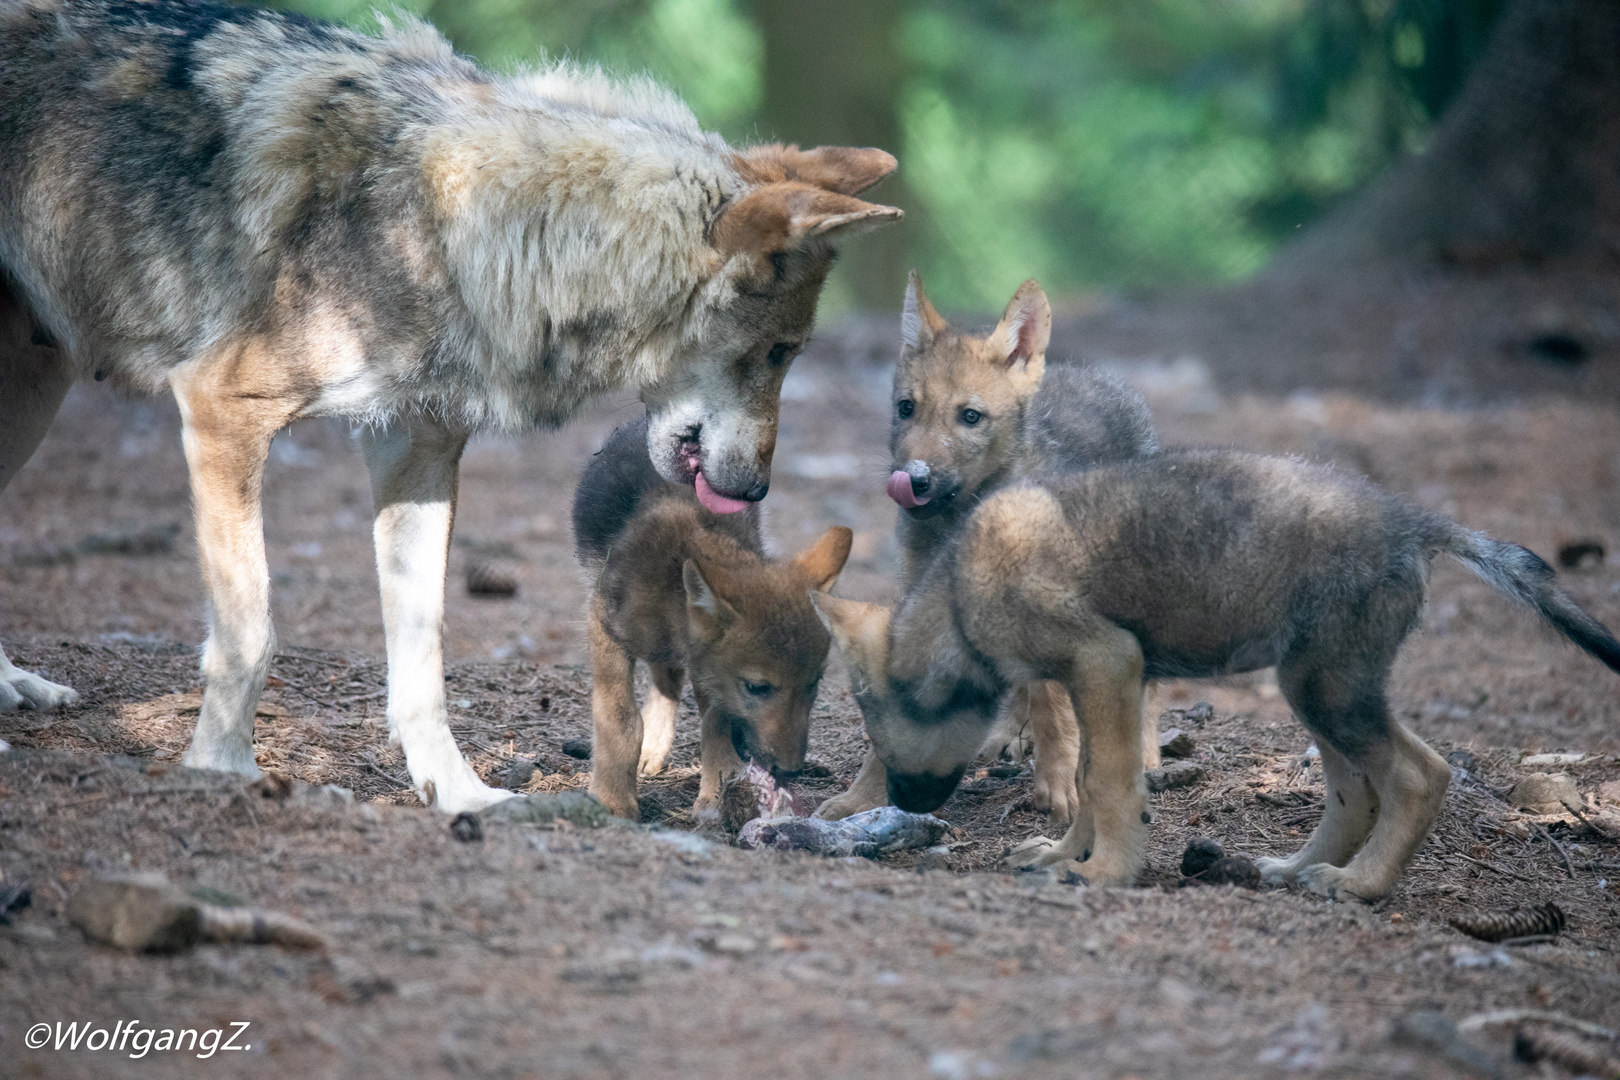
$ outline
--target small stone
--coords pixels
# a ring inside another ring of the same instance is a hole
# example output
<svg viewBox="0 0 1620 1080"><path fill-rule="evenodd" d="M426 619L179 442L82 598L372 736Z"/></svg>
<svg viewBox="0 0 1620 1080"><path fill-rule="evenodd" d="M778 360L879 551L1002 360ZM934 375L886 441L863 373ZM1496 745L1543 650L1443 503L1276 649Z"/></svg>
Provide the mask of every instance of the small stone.
<svg viewBox="0 0 1620 1080"><path fill-rule="evenodd" d="M509 766L503 778L503 785L509 790L521 790L534 777L537 768L533 761L526 759L518 759Z"/></svg>
<svg viewBox="0 0 1620 1080"><path fill-rule="evenodd" d="M202 937L200 905L154 873L90 878L78 888L68 902L66 913L70 921L92 940L132 952L174 953L194 946Z"/></svg>
<svg viewBox="0 0 1620 1080"><path fill-rule="evenodd" d="M522 796L507 799L478 812L483 820L517 823L549 824L561 820L580 827L597 828L606 826L613 820L606 808L593 796L583 791L572 789L560 792L535 792Z"/></svg>
<svg viewBox="0 0 1620 1080"><path fill-rule="evenodd" d="M1178 728L1171 728L1160 733L1159 740L1160 751L1163 758L1183 758L1190 757L1194 750L1194 741L1190 735Z"/></svg>
<svg viewBox="0 0 1620 1080"><path fill-rule="evenodd" d="M1508 792L1508 803L1535 814L1554 814L1561 813L1572 807L1581 809L1582 803L1578 789L1573 779L1567 774L1534 773L1520 781Z"/></svg>
<svg viewBox="0 0 1620 1080"><path fill-rule="evenodd" d="M1620 806L1620 780L1603 781L1598 787L1596 795L1597 801L1600 805L1607 805Z"/></svg>
<svg viewBox="0 0 1620 1080"><path fill-rule="evenodd" d="M1209 866L1196 880L1213 885L1232 885L1250 889L1258 889L1261 883L1261 878L1257 867L1249 857L1242 855L1223 856Z"/></svg>
<svg viewBox="0 0 1620 1080"><path fill-rule="evenodd" d="M518 581L510 571L485 562L476 562L468 567L466 575L466 586L469 594L479 596L502 597L514 597L518 591Z"/></svg>
<svg viewBox="0 0 1620 1080"><path fill-rule="evenodd" d="M1208 775L1207 769L1200 765L1190 762L1181 761L1167 764L1160 768L1147 771L1145 775L1148 791L1156 793L1176 788L1194 785L1207 779Z"/></svg>
<svg viewBox="0 0 1620 1080"><path fill-rule="evenodd" d="M1207 702L1198 702L1185 712L1185 719L1195 726L1201 726L1212 719L1214 714L1213 706Z"/></svg>
<svg viewBox="0 0 1620 1080"><path fill-rule="evenodd" d="M465 811L456 815L452 820L449 827L451 835L457 840L465 843L480 842L485 838L481 822L475 814Z"/></svg>
<svg viewBox="0 0 1620 1080"><path fill-rule="evenodd" d="M1183 876L1193 877L1203 873L1224 856L1224 851L1221 844L1212 838L1204 837L1196 837L1187 844L1182 857L1180 867Z"/></svg>
<svg viewBox="0 0 1620 1080"><path fill-rule="evenodd" d="M561 746L562 753L577 759L584 760L591 758L592 748L590 740L576 739L565 739Z"/></svg>

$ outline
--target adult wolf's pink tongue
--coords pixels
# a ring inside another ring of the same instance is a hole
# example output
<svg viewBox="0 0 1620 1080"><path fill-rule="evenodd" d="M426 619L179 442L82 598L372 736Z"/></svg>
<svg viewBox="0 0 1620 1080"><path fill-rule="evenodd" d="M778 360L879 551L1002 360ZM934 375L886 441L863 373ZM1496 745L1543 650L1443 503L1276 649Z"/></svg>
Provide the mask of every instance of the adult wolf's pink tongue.
<svg viewBox="0 0 1620 1080"><path fill-rule="evenodd" d="M904 471L896 470L887 481L886 490L891 499L903 508L914 508L924 505L929 501L928 497L918 497L913 490L910 475Z"/></svg>
<svg viewBox="0 0 1620 1080"><path fill-rule="evenodd" d="M729 514L739 512L747 508L748 502L723 496L715 492L709 485L704 475L699 471L694 479L697 498L706 509L717 514Z"/></svg>

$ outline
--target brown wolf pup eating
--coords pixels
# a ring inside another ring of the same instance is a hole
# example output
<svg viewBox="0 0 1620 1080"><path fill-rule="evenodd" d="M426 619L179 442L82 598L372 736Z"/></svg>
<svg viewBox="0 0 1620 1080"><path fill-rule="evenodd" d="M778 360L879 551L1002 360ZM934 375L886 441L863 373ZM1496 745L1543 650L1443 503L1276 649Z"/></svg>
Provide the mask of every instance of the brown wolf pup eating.
<svg viewBox="0 0 1620 1080"><path fill-rule="evenodd" d="M1618 672L1620 642L1553 584L1554 571L1533 553L1410 506L1360 479L1300 461L1232 451L1177 451L997 493L977 508L959 537L942 549L894 610L822 596L812 597L844 653L875 751L887 770L889 797L902 810L929 812L949 798L994 720L997 700L1010 685L1050 678L1066 685L1080 715L1084 750L1080 774L1092 810L1046 850L1024 850L1014 862L1032 866L1081 860L1077 869L1096 885L1131 885L1141 865L1149 820L1139 737L1144 678L1209 676L1277 666L1279 687L1321 750L1327 790L1323 819L1304 847L1292 856L1258 860L1265 879L1300 883L1323 895L1374 899L1387 894L1440 813L1450 774L1445 761L1390 715L1385 690L1395 654L1423 611L1430 558L1445 552Z"/></svg>
<svg viewBox="0 0 1620 1080"><path fill-rule="evenodd" d="M1060 475L1151 454L1158 448L1151 418L1142 399L1118 380L1094 369L1046 364L1052 316L1047 298L1036 281L1026 281L1016 292L994 330L985 337L958 332L932 307L914 270L908 282L902 325L902 348L892 385L889 496L901 507L896 527L904 562L904 582L910 585L984 497L1020 479ZM1015 689L1001 725L986 744L993 749L1031 733L1035 748L1034 804L1062 825L1081 810L1076 778L1080 744L1072 706L1062 685L1037 681ZM887 803L883 766L872 752L848 791L822 804L816 814L833 820ZM1157 753L1157 738L1145 731L1145 748Z"/></svg>
<svg viewBox="0 0 1620 1080"><path fill-rule="evenodd" d="M671 748L682 687L689 678L701 720L701 779L694 810L700 819L718 819L722 783L747 761L772 779L786 779L803 767L810 717L831 641L806 596L831 590L851 550L852 530L835 526L796 558L773 563L764 557L757 508L723 516L704 508L689 487L670 484L657 474L647 456L644 421L618 429L586 469L575 495L574 522L578 558L595 580L588 613L593 683L592 793L615 815L639 820L635 780L659 773ZM645 709L637 710L632 676L637 659L651 668L652 685Z"/></svg>
<svg viewBox="0 0 1620 1080"><path fill-rule="evenodd" d="M808 333L838 239L901 216L855 196L896 167L879 149L727 146L666 90L562 63L506 76L477 69L426 24L400 16L372 35L288 13L188 0L28 0L0 3L0 488L28 461L74 381L93 376L132 391L172 391L180 408L211 627L200 661L207 687L185 764L254 775L253 716L274 648L260 490L272 435L303 416L353 417L372 480L375 543L389 674L387 716L419 797L447 813L476 809L511 794L489 789L460 754L447 723L441 640L443 587L461 454L471 433L561 425L595 397L633 388L647 405L646 449L658 473L717 508L735 510L767 493L783 375ZM0 653L0 709L64 705L74 692L13 667Z"/></svg>

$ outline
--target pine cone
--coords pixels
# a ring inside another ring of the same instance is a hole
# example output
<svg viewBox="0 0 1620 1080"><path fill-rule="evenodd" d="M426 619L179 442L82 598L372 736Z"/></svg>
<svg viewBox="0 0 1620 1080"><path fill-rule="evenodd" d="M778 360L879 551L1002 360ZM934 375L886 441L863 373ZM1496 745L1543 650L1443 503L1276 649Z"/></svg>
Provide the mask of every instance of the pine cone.
<svg viewBox="0 0 1620 1080"><path fill-rule="evenodd" d="M1610 1052L1613 1048L1578 1035L1541 1026L1521 1026L1515 1034L1514 1055L1525 1062L1551 1061L1579 1075L1599 1077L1603 1080L1620 1080L1620 1058Z"/></svg>
<svg viewBox="0 0 1620 1080"><path fill-rule="evenodd" d="M1513 909L1506 911L1464 914L1450 919L1449 924L1466 935L1488 942L1496 942L1523 937L1556 935L1564 928L1566 916L1555 903L1549 902L1538 907Z"/></svg>

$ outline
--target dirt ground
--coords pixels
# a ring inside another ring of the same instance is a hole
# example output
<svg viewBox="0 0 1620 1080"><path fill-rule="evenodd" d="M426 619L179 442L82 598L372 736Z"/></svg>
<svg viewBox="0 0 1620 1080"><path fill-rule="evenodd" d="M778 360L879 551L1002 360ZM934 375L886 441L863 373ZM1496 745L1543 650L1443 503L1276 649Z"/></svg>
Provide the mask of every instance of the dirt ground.
<svg viewBox="0 0 1620 1080"><path fill-rule="evenodd" d="M1620 846L1568 814L1535 818L1511 809L1502 796L1529 771L1568 771L1594 811L1598 784L1620 778L1620 696L1614 676L1454 566L1437 563L1425 625L1403 652L1391 691L1402 719L1444 752L1465 751L1438 828L1389 899L1374 907L1326 902L1294 890L1177 886L1180 851L1199 834L1254 856L1297 848L1319 817L1321 771L1268 677L1161 684L1150 707L1192 735L1207 781L1154 796L1151 859L1137 889L1091 890L998 871L1004 851L1048 826L1029 804L1028 770L981 769L939 813L954 827L947 853L846 861L737 850L723 833L693 834L697 727L688 701L669 773L643 784L644 825L600 830L491 825L483 842L461 843L409 793L400 754L386 745L381 637L364 470L341 423L305 422L277 440L267 480L266 527L280 646L259 724L259 760L308 784L350 788L356 804L317 795L267 801L238 781L177 767L194 719L201 600L176 417L169 402L124 401L90 385L75 391L45 446L0 500L0 629L14 661L79 688L82 703L61 713L0 715L0 890L26 880L34 901L0 929L0 1076L940 1076L1559 1076L1571 1070L1511 1061L1512 1026L1485 1024L1467 1037L1491 1064L1459 1064L1467 1049L1391 1037L1400 1018L1433 1009L1456 1021L1495 1009L1539 1009L1620 1028ZM1342 392L1255 396L1227 393L1193 352L1130 346L1122 336L1069 350L1117 367L1147 393L1167 444L1229 444L1329 460L1549 558L1589 540L1610 551L1560 573L1565 587L1600 619L1620 624L1620 412L1604 397L1522 395L1467 409L1392 403ZM589 733L589 693L568 514L573 483L589 453L640 406L614 401L559 433L475 441L466 455L446 619L452 727L476 768L495 784L520 760L539 765L528 791L583 787L588 767L561 747ZM800 358L787 384L767 527L776 550L789 554L835 523L856 529L854 555L837 591L859 599L894 596L893 507L883 495L888 380L895 335L888 322L851 324ZM61 912L84 874L132 867L304 918L334 939L331 956L212 944L175 957L127 956L85 943ZM30 1025L58 1020L184 1028L248 1021L251 1051L188 1056L23 1049ZM801 785L815 799L841 791L863 754L859 715L836 666L817 707L810 751L831 773ZM1570 924L1554 942L1497 949L1451 930L1448 917L1553 900ZM515 599L469 596L465 574L480 563L517 578ZM1520 758L1554 750L1585 756L1548 769Z"/></svg>

